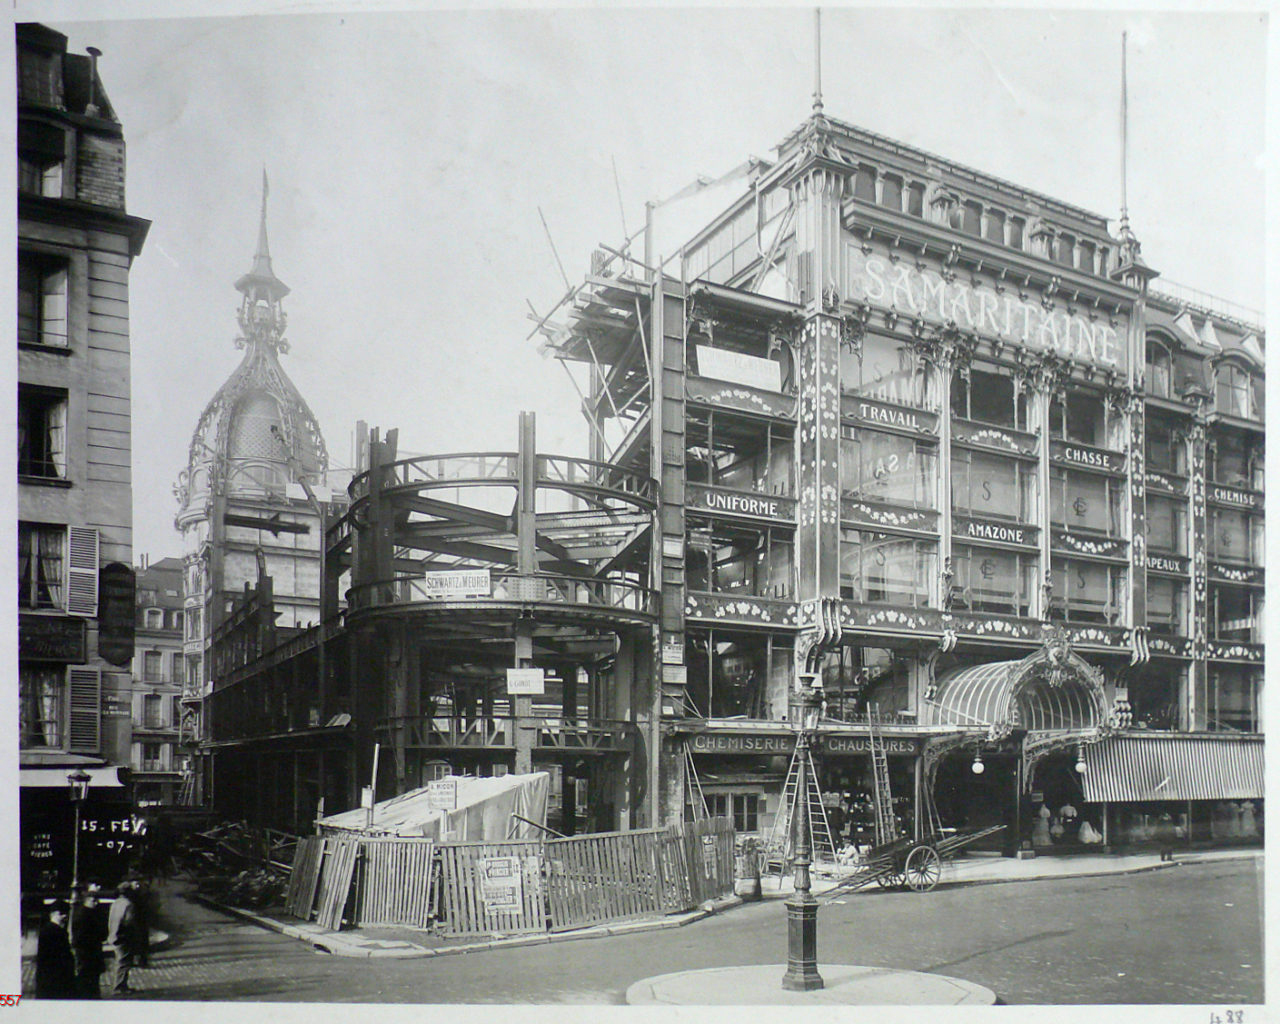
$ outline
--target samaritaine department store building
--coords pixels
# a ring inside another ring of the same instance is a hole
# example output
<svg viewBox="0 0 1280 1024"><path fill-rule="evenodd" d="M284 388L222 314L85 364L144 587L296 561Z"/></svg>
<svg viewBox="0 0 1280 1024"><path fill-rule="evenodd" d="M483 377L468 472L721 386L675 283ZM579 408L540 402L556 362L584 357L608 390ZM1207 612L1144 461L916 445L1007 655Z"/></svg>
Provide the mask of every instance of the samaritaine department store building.
<svg viewBox="0 0 1280 1024"><path fill-rule="evenodd" d="M315 722L351 722L350 784L328 802L353 801L375 740L394 765L396 786L418 785L436 772L553 769L568 826L632 827L681 819L699 786L712 812L732 815L741 834L769 832L796 742L795 685L801 673L819 676L826 701L813 746L833 830L854 842L871 839L871 731L883 737L901 827L922 828L927 793L947 827L1008 826L992 841L1008 851L1151 842L1256 840L1262 828L1263 330L1256 315L1161 289L1124 217L1115 236L1105 218L816 113L780 144L775 162L754 162L740 198L690 242L663 277L633 256L599 255L590 274L546 324L547 347L587 372L588 459L536 455L530 423L517 452L402 460L377 441L351 488L352 510L326 531L327 574L352 573L342 639L347 677ZM233 721L235 691L215 681L213 729L224 764L237 757ZM501 514L444 494L487 485L508 489ZM238 670L236 686L262 688L280 664L265 659ZM514 689L506 668L543 670L535 693ZM568 495L549 512L540 492Z"/></svg>

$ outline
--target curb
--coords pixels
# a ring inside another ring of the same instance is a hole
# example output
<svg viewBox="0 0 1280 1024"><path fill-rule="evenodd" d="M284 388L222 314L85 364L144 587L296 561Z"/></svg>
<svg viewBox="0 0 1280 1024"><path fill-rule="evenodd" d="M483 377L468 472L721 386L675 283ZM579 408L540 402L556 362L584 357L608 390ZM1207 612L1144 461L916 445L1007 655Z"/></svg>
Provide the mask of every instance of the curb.
<svg viewBox="0 0 1280 1024"><path fill-rule="evenodd" d="M317 950L334 955L354 958L421 959L463 954L497 948L505 948L580 940L682 927L742 904L743 900L736 895L704 904L699 909L658 919L623 922L611 925L600 925L571 931L516 936L441 948L428 948L411 945L407 948L369 949L344 940L340 933L322 932L310 925L292 925L240 908L229 906L195 893L188 893L186 897L214 910L307 943Z"/></svg>

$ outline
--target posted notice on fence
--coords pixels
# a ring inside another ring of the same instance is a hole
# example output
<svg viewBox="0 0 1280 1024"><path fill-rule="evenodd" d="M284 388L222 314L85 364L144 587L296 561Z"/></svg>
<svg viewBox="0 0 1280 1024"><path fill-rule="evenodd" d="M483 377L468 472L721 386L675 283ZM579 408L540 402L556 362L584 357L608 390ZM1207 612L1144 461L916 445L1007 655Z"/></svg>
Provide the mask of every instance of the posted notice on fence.
<svg viewBox="0 0 1280 1024"><path fill-rule="evenodd" d="M479 879L480 897L486 914L519 914L522 908L522 882L520 858L515 856L479 857L476 862Z"/></svg>
<svg viewBox="0 0 1280 1024"><path fill-rule="evenodd" d="M476 570L455 570L427 572L423 578L424 593L427 599L447 601L472 599L489 597L491 592L490 570L486 569Z"/></svg>
<svg viewBox="0 0 1280 1024"><path fill-rule="evenodd" d="M531 695L543 695L545 691L545 674L543 668L512 668L506 670L508 694Z"/></svg>
<svg viewBox="0 0 1280 1024"><path fill-rule="evenodd" d="M429 809L448 810L456 810L457 806L458 780L452 777L428 781L427 792L427 804Z"/></svg>

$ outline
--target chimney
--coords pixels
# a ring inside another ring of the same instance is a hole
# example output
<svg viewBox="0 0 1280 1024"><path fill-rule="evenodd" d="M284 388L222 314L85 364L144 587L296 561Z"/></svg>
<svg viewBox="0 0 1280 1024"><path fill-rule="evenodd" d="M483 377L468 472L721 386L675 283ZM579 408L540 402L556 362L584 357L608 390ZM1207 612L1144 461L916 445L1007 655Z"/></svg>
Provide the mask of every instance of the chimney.
<svg viewBox="0 0 1280 1024"><path fill-rule="evenodd" d="M90 55L91 63L89 82L89 91L88 102L85 109L85 116L99 117L99 109L96 103L97 61L102 52L97 47L89 46L86 51Z"/></svg>

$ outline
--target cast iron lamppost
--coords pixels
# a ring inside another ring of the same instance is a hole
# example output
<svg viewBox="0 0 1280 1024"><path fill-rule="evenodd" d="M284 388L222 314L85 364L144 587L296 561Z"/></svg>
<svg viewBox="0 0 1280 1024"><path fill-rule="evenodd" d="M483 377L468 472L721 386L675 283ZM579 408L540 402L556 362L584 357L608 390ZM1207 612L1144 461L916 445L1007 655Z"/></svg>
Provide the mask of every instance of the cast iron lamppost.
<svg viewBox="0 0 1280 1024"><path fill-rule="evenodd" d="M82 805L87 796L88 788L93 777L81 767L68 774L67 778L71 788L71 798L74 804L73 858L70 909L68 919L68 928L74 927L74 918L80 899L79 855Z"/></svg>
<svg viewBox="0 0 1280 1024"><path fill-rule="evenodd" d="M809 872L812 850L812 831L809 810L808 788L810 783L807 773L811 735L817 726L821 706L822 690L816 674L800 673L797 680L799 720L796 754L798 773L796 797L797 807L791 825L794 837L794 892L786 902L788 923L788 964L782 982L782 989L792 991L810 991L824 988L824 982L817 969L817 902L811 893Z"/></svg>

